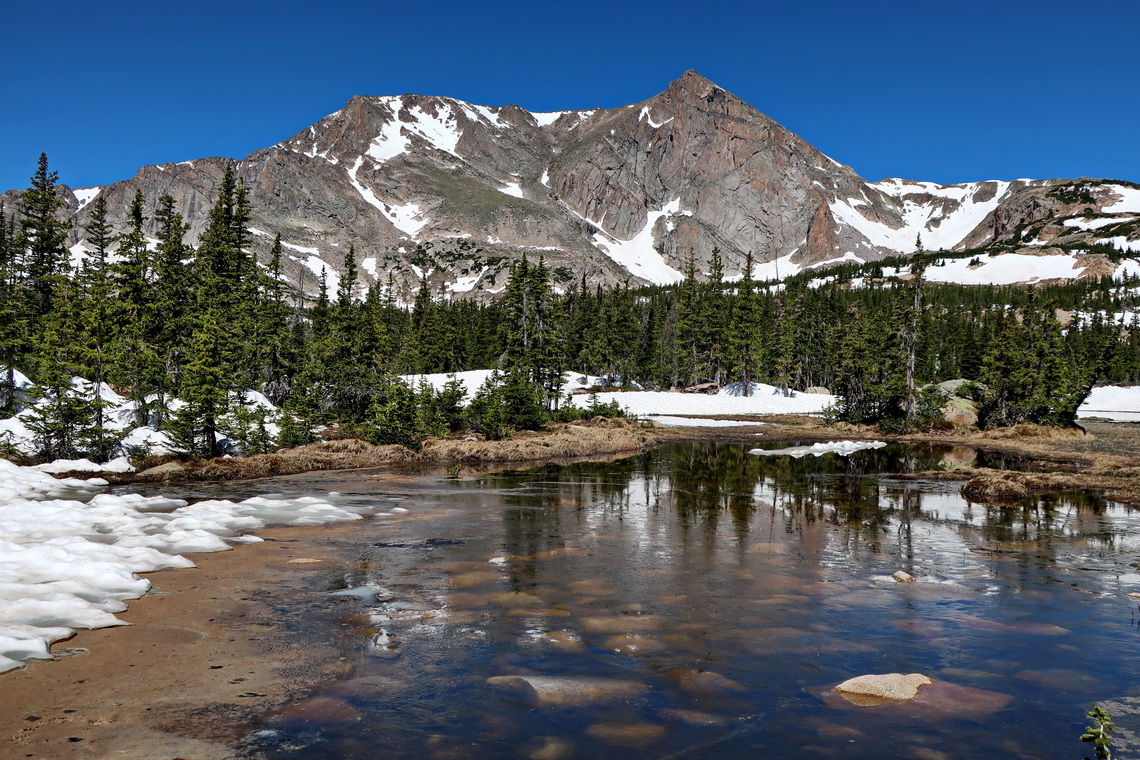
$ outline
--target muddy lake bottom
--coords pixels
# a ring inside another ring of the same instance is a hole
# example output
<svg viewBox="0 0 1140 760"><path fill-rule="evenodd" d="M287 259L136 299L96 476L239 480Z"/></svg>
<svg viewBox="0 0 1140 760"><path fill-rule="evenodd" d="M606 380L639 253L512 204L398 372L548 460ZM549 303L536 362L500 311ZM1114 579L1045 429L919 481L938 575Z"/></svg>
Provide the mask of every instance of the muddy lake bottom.
<svg viewBox="0 0 1140 760"><path fill-rule="evenodd" d="M330 758L687 758L722 757L1079 758L1092 753L1078 740L1093 704L1105 705L1118 723L1118 745L1128 749L1140 727L1138 604L1125 594L1140 590L1140 514L1086 493L1055 494L1007 507L972 506L957 495L958 484L892 481L891 474L974 464L980 455L967 448L892 446L841 457L756 457L745 444L675 443L632 458L456 480L358 472L308 474L184 494L241 498L255 493L338 494L346 501L398 503L402 509L337 531L336 560L325 559L307 592L333 602L310 607L328 620L297 632L338 630L334 644L349 662L348 675L268 717L240 743L243 755L274 760ZM892 672L925 674L936 682L911 703L856 705L832 691L833 686L856 675ZM890 578L899 569L916 577L910 584Z"/></svg>

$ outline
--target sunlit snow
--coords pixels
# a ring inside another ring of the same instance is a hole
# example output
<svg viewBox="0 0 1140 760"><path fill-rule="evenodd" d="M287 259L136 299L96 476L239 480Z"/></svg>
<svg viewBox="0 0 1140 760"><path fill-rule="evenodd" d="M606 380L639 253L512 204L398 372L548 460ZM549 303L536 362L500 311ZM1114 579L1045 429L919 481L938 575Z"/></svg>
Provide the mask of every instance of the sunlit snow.
<svg viewBox="0 0 1140 760"><path fill-rule="evenodd" d="M1120 200L1117 201L1111 205L1103 207L1102 212L1107 213L1140 213L1140 189L1118 185L1110 185L1113 192L1121 196Z"/></svg>
<svg viewBox="0 0 1140 760"><path fill-rule="evenodd" d="M1008 190L1010 182L995 181L996 190L989 201L972 200L985 183L971 183L960 185L944 186L926 182L914 182L891 178L871 185L899 202L903 225L897 229L883 223L870 220L857 209L861 206L869 206L866 199L837 199L828 205L834 216L863 235L872 245L903 253L910 253L916 250L919 236L925 250L950 250L963 241L998 205ZM918 199L922 195L931 195L936 198L952 201L949 212L945 211L940 201L926 202Z"/></svg>
<svg viewBox="0 0 1140 760"><path fill-rule="evenodd" d="M354 187L364 200L377 209L398 229L413 238L430 220L422 217L422 211L417 204L391 205L382 202L371 189L363 185L356 177L365 157L361 156L356 159L352 168L348 170L350 184Z"/></svg>
<svg viewBox="0 0 1140 760"><path fill-rule="evenodd" d="M89 188L81 188L72 190L78 201L78 210L81 210L93 200L103 188L101 187L93 187Z"/></svg>
<svg viewBox="0 0 1140 760"><path fill-rule="evenodd" d="M683 281L684 275L666 263L663 256L656 250L653 229L658 219L678 214L691 216L691 211L680 211L680 199L675 199L667 204L658 211L649 212L645 226L630 240L619 240L603 230L599 223L586 219L591 224L598 228L599 232L593 236L593 243L613 260L635 275L655 284L670 284Z"/></svg>
<svg viewBox="0 0 1140 760"><path fill-rule="evenodd" d="M961 258L945 260L944 265L927 267L925 277L928 281L971 285L1004 285L1056 279L1076 279L1085 268L1078 265L1075 255L1057 255L1037 256L1015 253L994 256L984 254L976 257L980 265L970 265L974 259Z"/></svg>

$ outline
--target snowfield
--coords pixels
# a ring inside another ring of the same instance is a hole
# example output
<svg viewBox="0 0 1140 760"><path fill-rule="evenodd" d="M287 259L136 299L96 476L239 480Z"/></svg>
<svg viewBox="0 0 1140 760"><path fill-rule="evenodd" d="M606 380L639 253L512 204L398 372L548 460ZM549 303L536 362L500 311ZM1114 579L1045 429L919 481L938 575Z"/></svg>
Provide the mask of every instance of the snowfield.
<svg viewBox="0 0 1140 760"><path fill-rule="evenodd" d="M1078 418L1099 417L1121 422L1140 422L1140 386L1103 386L1094 388L1078 410Z"/></svg>
<svg viewBox="0 0 1140 760"><path fill-rule="evenodd" d="M168 568L187 568L195 565L181 554L227 550L235 545L262 540L248 533L270 524L313 525L359 519L366 514L385 514L378 507L365 508L351 505L337 493L323 498L308 497L260 496L241 501L209 500L191 504L179 499L107 493L105 480L54 479L40 468L20 467L0 458L0 672L11 670L32 659L52 659L47 650L52 642L70 637L76 630L124 625L114 614L127 609L124 600L138 598L151 588L151 583L136 574Z"/></svg>
<svg viewBox="0 0 1140 760"><path fill-rule="evenodd" d="M743 384L735 383L724 387L717 395L635 390L596 393L598 402L604 404L615 402L633 416L644 417L657 417L746 415L819 414L838 400L835 396L806 394L794 391L785 397L773 386L760 383L752 383L752 396L743 396ZM491 374L493 370L474 370L452 374L407 375L400 378L416 386L424 382L439 390L453 377L464 383L468 401ZM569 372L562 387L564 394L604 384L605 378ZM581 393L571 397L569 403L584 407L590 404L591 395ZM720 423L711 426L725 426Z"/></svg>

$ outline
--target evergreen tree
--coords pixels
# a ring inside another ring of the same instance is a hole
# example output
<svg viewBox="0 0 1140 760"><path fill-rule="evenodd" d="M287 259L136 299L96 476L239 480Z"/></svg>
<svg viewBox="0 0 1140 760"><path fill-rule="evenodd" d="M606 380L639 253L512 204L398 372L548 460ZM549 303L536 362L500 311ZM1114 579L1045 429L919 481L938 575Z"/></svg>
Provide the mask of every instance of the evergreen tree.
<svg viewBox="0 0 1140 760"><path fill-rule="evenodd" d="M58 211L64 205L57 192L58 174L49 170L47 155L41 152L37 169L31 178L29 187L23 194L19 208L21 236L18 246L24 249L22 253L31 292L33 312L36 316L46 314L53 306L53 294L67 276L69 253L65 243L71 224L57 218Z"/></svg>

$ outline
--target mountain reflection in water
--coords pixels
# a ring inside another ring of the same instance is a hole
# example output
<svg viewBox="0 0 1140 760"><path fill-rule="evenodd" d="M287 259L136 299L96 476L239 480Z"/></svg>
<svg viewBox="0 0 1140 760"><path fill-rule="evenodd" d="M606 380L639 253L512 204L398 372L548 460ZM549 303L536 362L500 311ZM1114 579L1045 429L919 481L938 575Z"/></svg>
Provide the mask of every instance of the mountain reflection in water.
<svg viewBox="0 0 1140 760"><path fill-rule="evenodd" d="M506 473L427 488L403 502L412 510L404 520L363 524L355 551L360 560L329 577L329 588L349 592L336 608L351 625L352 675L271 719L249 748L270 758L479 758L780 757L1051 758L1084 756L1079 736L1090 706L1111 699L1124 734L1136 721L1127 713L1137 678L1135 603L1124 595L1140 588L1135 569L1139 520L1132 512L1088 493L1065 493L1002 508L967 504L952 484L892 480L890 474L974 465L973 450L900 446L802 459L750 456L749 445L702 442L672 445L628 459ZM936 683L915 703L860 706L839 697L830 688L858 674L923 672ZM365 499L382 481L336 472L314 484ZM889 576L902 569L917 581L899 584Z"/></svg>

